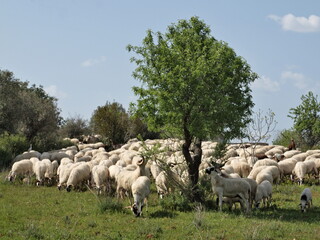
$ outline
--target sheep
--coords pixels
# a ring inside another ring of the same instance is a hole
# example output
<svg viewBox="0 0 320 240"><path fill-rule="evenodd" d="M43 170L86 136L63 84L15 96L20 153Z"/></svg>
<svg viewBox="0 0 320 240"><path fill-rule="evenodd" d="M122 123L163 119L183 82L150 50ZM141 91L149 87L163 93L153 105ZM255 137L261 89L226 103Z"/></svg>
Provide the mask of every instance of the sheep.
<svg viewBox="0 0 320 240"><path fill-rule="evenodd" d="M266 202L267 202L267 206L268 208L271 204L272 196L272 186L270 182L266 180L258 184L256 193L255 202L256 208L259 208L261 200L263 201L264 208L266 206Z"/></svg>
<svg viewBox="0 0 320 240"><path fill-rule="evenodd" d="M264 169L265 169L266 166L260 166L253 168L248 176L248 178L250 178L255 180L257 175Z"/></svg>
<svg viewBox="0 0 320 240"><path fill-rule="evenodd" d="M35 165L34 170L36 177L36 182L37 180L36 185L38 186L43 184L44 183L45 175L46 169L47 171L47 167L45 163L46 162L41 161L37 161Z"/></svg>
<svg viewBox="0 0 320 240"><path fill-rule="evenodd" d="M246 178L250 174L251 168L249 164L245 162L241 162L242 161L238 162L232 162L231 165L233 168L234 169L234 173L238 173L241 177Z"/></svg>
<svg viewBox="0 0 320 240"><path fill-rule="evenodd" d="M8 175L7 178L9 181L13 182L17 176L21 176L23 177L27 176L29 181L28 182L30 181L30 177L33 173L33 163L28 159L23 159L13 164L11 170Z"/></svg>
<svg viewBox="0 0 320 240"><path fill-rule="evenodd" d="M150 193L150 180L148 177L144 176L140 176L134 181L131 187L132 194L133 196L134 202L132 206L132 210L135 216L138 217L142 214L142 210L145 202L147 198Z"/></svg>
<svg viewBox="0 0 320 240"><path fill-rule="evenodd" d="M309 209L312 205L312 194L310 189L309 188L305 188L302 192L300 196L300 203L299 205L301 209L301 212L306 212L306 208L308 207Z"/></svg>
<svg viewBox="0 0 320 240"><path fill-rule="evenodd" d="M289 175L291 176L290 178L292 179L292 172L297 162L298 161L292 158L290 158L279 162L278 164L281 174L281 178L287 175Z"/></svg>
<svg viewBox="0 0 320 240"><path fill-rule="evenodd" d="M66 185L67 182L70 175L72 169L77 166L83 163L80 162L78 163L69 163L62 165L59 166L58 171L58 184L57 186L58 190L61 190L62 186Z"/></svg>
<svg viewBox="0 0 320 240"><path fill-rule="evenodd" d="M239 197L240 199L241 205L245 208L248 213L249 208L248 203L248 202L250 198L251 190L250 184L246 181L242 179L226 178L219 176L220 170L216 167L211 167L206 169L206 173L210 175L213 193L217 195L219 199L219 208L220 212L222 209L222 205L223 197L232 197L230 198Z"/></svg>
<svg viewBox="0 0 320 240"><path fill-rule="evenodd" d="M298 179L299 185L302 185L303 184L303 180L305 176L307 173L307 167L305 163L303 162L297 162L293 171L292 170L292 174L296 176Z"/></svg>
<svg viewBox="0 0 320 240"><path fill-rule="evenodd" d="M316 165L316 163L312 160L306 160L308 161L304 161L305 166L306 164L307 170L307 174L309 175L311 174L318 175L318 171Z"/></svg>
<svg viewBox="0 0 320 240"><path fill-rule="evenodd" d="M270 159L261 159L263 160L259 160L254 164L253 169L260 166L277 166L278 168L278 164L277 161Z"/></svg>
<svg viewBox="0 0 320 240"><path fill-rule="evenodd" d="M302 152L298 150L290 150L285 152L284 151L284 155L285 159L293 157L293 156L298 154Z"/></svg>
<svg viewBox="0 0 320 240"><path fill-rule="evenodd" d="M113 165L109 167L110 179L111 179L115 181L116 181L118 175L122 169L122 167L115 165Z"/></svg>
<svg viewBox="0 0 320 240"><path fill-rule="evenodd" d="M296 145L294 140L295 139L291 138L291 142L288 147L289 150L295 150L296 149Z"/></svg>
<svg viewBox="0 0 320 240"><path fill-rule="evenodd" d="M104 187L106 192L109 192L111 188L110 186L109 177L110 179L110 174L107 166L103 165L97 165L92 168L92 173L91 171L92 176L91 178L93 183L97 189L97 191L98 195L102 193L102 188Z"/></svg>
<svg viewBox="0 0 320 240"><path fill-rule="evenodd" d="M270 181L271 185L273 183L279 183L280 177L280 171L278 167L276 166L267 166L257 174L256 178L256 182L259 184L265 180L266 180Z"/></svg>
<svg viewBox="0 0 320 240"><path fill-rule="evenodd" d="M165 170L167 171L161 171L158 175L155 180L156 187L159 198L161 198L161 199L168 194L173 192L175 183L179 182L179 176L176 172L169 170ZM167 175L169 174L170 176Z"/></svg>
<svg viewBox="0 0 320 240"><path fill-rule="evenodd" d="M298 154L297 154L292 157L293 158L297 160L299 162L305 161L305 160L308 156L309 155L305 152L303 152Z"/></svg>
<svg viewBox="0 0 320 240"><path fill-rule="evenodd" d="M140 159L140 161L136 163L138 167L133 171L131 171L123 169L121 171L118 175L117 180L117 188L116 190L118 197L124 198L124 193L130 191L132 184L139 176L144 176L145 174L145 168L146 162L144 159Z"/></svg>
<svg viewBox="0 0 320 240"><path fill-rule="evenodd" d="M82 163L75 167L71 170L70 175L67 182L67 186L66 190L69 192L70 192L72 187L74 188L83 182L90 179L91 175L91 171L90 166L86 163Z"/></svg>

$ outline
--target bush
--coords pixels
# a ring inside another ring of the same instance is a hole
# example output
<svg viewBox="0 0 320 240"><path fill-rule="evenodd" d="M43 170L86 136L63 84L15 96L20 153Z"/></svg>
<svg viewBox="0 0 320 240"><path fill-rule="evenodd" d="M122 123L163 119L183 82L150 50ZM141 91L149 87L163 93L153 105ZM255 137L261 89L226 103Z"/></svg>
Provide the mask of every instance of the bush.
<svg viewBox="0 0 320 240"><path fill-rule="evenodd" d="M29 148L29 145L25 137L20 135L11 135L7 133L3 133L5 134L0 135L0 168L6 168L10 166L12 161L15 156L25 151Z"/></svg>

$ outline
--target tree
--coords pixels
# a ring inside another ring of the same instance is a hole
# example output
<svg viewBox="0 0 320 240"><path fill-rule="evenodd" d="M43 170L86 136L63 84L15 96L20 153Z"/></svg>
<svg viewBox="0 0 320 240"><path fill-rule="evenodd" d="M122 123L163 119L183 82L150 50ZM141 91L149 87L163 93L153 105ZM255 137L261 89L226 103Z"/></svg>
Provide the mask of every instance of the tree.
<svg viewBox="0 0 320 240"><path fill-rule="evenodd" d="M28 142L33 143L36 138L54 138L57 136L57 132L62 120L60 116L60 110L57 106L57 99L48 95L44 90L42 86L38 86L34 85L30 86L28 82L23 82L15 78L12 72L0 70L0 133L7 132L11 134L21 134L25 136Z"/></svg>
<svg viewBox="0 0 320 240"><path fill-rule="evenodd" d="M202 154L201 145L202 140L219 136L223 136L223 140L231 139L241 135L243 129L249 121L253 105L250 85L257 77L245 60L239 56L224 42L218 41L210 35L210 28L197 17L193 17L189 20L181 20L176 24L170 25L165 33L147 31L147 35L143 40L142 46L136 46L128 45L127 50L137 54L130 59L138 66L133 73L133 77L141 81L142 85L133 88L134 93L139 97L135 106L136 112L148 125L151 130L162 132L168 132L180 136L184 139L182 151L188 167L188 172L192 187L191 200L201 200L198 191L197 185ZM195 153L192 157L190 150ZM194 146L191 150L192 142Z"/></svg>
<svg viewBox="0 0 320 240"><path fill-rule="evenodd" d="M111 103L107 102L104 106L99 106L94 112L92 116L91 121L92 128L94 132L103 136L111 140L113 144L119 144L123 143L128 140L128 130L129 118L128 114L121 104L115 102Z"/></svg>
<svg viewBox="0 0 320 240"><path fill-rule="evenodd" d="M81 138L79 137L83 135L87 135L90 133L89 124L87 120L85 120L78 115L75 115L77 116L67 118L63 123L60 129L60 135L64 137L75 138Z"/></svg>
<svg viewBox="0 0 320 240"><path fill-rule="evenodd" d="M302 145L306 145L307 147L311 148L319 143L320 139L320 104L317 99L317 95L315 96L311 91L306 94L301 96L302 103L295 108L290 109L288 117L292 118L294 122L294 126L293 127L295 131L299 133L302 141Z"/></svg>

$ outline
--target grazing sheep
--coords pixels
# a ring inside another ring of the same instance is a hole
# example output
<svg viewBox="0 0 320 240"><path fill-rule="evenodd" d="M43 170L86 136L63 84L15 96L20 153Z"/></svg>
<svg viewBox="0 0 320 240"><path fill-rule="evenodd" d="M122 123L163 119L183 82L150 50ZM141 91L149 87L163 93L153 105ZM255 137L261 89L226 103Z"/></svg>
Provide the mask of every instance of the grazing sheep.
<svg viewBox="0 0 320 240"><path fill-rule="evenodd" d="M304 152L297 154L292 157L293 158L299 162L301 162L305 160L308 156L309 155L305 152Z"/></svg>
<svg viewBox="0 0 320 240"><path fill-rule="evenodd" d="M267 166L257 174L256 178L256 182L259 184L265 180L266 180L270 181L271 185L273 183L279 183L280 179L280 171L278 167L276 166Z"/></svg>
<svg viewBox="0 0 320 240"><path fill-rule="evenodd" d="M95 165L92 169L91 175L92 174L91 180L92 178L92 183L97 189L98 194L101 194L103 189L102 189L103 187L105 192L109 192L111 188L109 180L110 176L110 174L107 166L103 165Z"/></svg>
<svg viewBox="0 0 320 240"><path fill-rule="evenodd" d="M258 184L256 194L255 200L256 208L259 208L262 199L264 207L265 207L267 202L267 207L269 207L271 205L272 195L272 184L268 181L266 180Z"/></svg>
<svg viewBox="0 0 320 240"><path fill-rule="evenodd" d="M77 163L69 163L61 165L59 167L57 172L58 176L58 186L57 184L58 190L61 190L62 186L66 185L67 182L70 175L72 169L77 166L81 164L81 162Z"/></svg>
<svg viewBox="0 0 320 240"><path fill-rule="evenodd" d="M130 171L125 169L122 169L117 178L117 193L118 197L124 198L124 195L126 192L129 193L131 189L132 183L140 176L145 176L145 169L146 161L145 161L142 159L141 158L139 162L137 162L137 167L134 171Z"/></svg>
<svg viewBox="0 0 320 240"><path fill-rule="evenodd" d="M224 178L220 176L219 177L220 171L220 169L216 167L211 167L206 169L206 173L210 175L213 193L217 195L219 199L219 208L220 212L222 209L222 205L223 197L228 197L233 198L238 197L240 198L241 206L246 209L247 213L249 209L249 200L251 192L251 188L249 183L246 181L240 178L241 179L235 178Z"/></svg>
<svg viewBox="0 0 320 240"><path fill-rule="evenodd" d="M304 161L305 166L306 164L307 169L307 173L308 175L313 174L314 176L318 175L318 172L315 161L314 162L311 158L311 160Z"/></svg>
<svg viewBox="0 0 320 240"><path fill-rule="evenodd" d="M89 180L91 176L91 170L89 164L85 163L82 163L75 167L71 170L70 175L67 182L67 186L66 190L69 192L70 192L72 187L74 188L74 187L78 186L85 181Z"/></svg>
<svg viewBox="0 0 320 240"><path fill-rule="evenodd" d="M133 196L134 202L132 206L132 210L135 216L138 217L142 214L142 210L145 202L147 198L150 193L150 180L148 177L144 176L140 176L134 181L131 187L132 194Z"/></svg>
<svg viewBox="0 0 320 240"><path fill-rule="evenodd" d="M171 172L162 171L160 172L155 180L155 182L157 190L158 195L161 199L168 194L173 192L174 190L174 183L172 182L176 182L179 181L179 176L176 172L167 170ZM168 174L169 173L170 173L170 177L169 179ZM170 179L170 178L172 178L174 179Z"/></svg>
<svg viewBox="0 0 320 240"><path fill-rule="evenodd" d="M30 182L30 177L33 173L33 163L28 159L23 159L13 164L11 170L8 175L7 178L9 181L13 182L17 176L19 176L23 177L27 176L27 177L29 181L27 182Z"/></svg>
<svg viewBox="0 0 320 240"><path fill-rule="evenodd" d="M281 178L285 176L290 175L291 180L292 178L292 172L295 167L295 166L297 162L298 161L293 158L289 158L279 162L278 164L281 174Z"/></svg>
<svg viewBox="0 0 320 240"><path fill-rule="evenodd" d="M45 163L46 162L41 161L37 161L35 165L34 170L36 177L36 182L37 180L36 184L37 186L42 185L44 184L46 169L47 171L47 167Z"/></svg>
<svg viewBox="0 0 320 240"><path fill-rule="evenodd" d="M300 202L299 207L300 205L301 209L302 212L306 212L306 208L308 207L309 209L312 205L312 194L310 189L309 188L305 188L302 192L300 198Z"/></svg>
<svg viewBox="0 0 320 240"><path fill-rule="evenodd" d="M299 185L302 185L303 184L303 180L305 176L307 173L307 167L305 163L303 162L297 162L293 171L292 170L292 174L296 176L298 179Z"/></svg>

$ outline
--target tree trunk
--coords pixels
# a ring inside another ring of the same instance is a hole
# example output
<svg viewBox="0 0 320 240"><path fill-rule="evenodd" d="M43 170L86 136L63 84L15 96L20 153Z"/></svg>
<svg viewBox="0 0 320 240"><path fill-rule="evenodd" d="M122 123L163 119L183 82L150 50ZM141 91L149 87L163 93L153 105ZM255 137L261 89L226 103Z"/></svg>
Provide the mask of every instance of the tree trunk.
<svg viewBox="0 0 320 240"><path fill-rule="evenodd" d="M195 143L195 145L193 151L195 155L192 158L190 152L190 148L192 141L190 138L186 138L184 143L182 147L182 151L187 163L189 176L191 184L191 188L192 192L190 197L192 201L200 202L204 201L199 191L198 185L197 185L199 177L199 166L201 163L202 153L201 144L201 140L197 139Z"/></svg>

